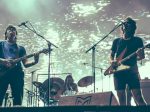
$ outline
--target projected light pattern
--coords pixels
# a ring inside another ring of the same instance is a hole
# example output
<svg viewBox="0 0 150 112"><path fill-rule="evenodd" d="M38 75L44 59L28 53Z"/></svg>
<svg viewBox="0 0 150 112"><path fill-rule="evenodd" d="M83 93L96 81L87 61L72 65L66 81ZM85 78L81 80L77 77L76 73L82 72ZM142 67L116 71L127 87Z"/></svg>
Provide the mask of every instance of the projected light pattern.
<svg viewBox="0 0 150 112"><path fill-rule="evenodd" d="M62 73L72 73L73 77L75 78L75 82L77 82L82 78L88 75L92 75L91 60L92 62L92 52L85 53L90 47L100 40L111 31L114 26L124 20L128 16L132 16L137 22L138 29L137 30L137 36L143 37L144 44L149 43L150 36L149 29L150 17L150 13L149 9L150 1L146 0L136 0L138 1L130 0L125 1L123 0L79 0L25 0L27 1L14 0L11 4L9 0L0 0L0 32L3 36L6 26L9 24L14 24L16 25L24 21L29 20L32 24L38 33L44 36L48 40L59 47L57 48L52 46L51 59L51 73L58 74L60 73L59 77L64 80L67 74ZM108 83L108 80L111 85L114 84L109 81L109 77L103 77L103 73L102 69L105 69L109 66L109 57L110 49L112 42L116 37L120 36L119 29L111 34L104 40L97 45L96 50L96 67L102 68L100 69L96 69L96 85L97 91L101 91L102 87L101 88L102 79L107 80L104 81L106 90L112 89ZM28 54L35 52L47 47L47 43L42 39L31 32L22 26L22 28L18 28L18 42L26 48ZM48 61L48 55L41 55L39 64L31 68L27 69L27 73L35 69L40 68L37 74L43 73L47 73ZM150 69L149 67L150 53L149 49L144 50L146 54L146 58L140 66L140 70L142 78L148 77L149 73L146 69ZM29 89L31 85L29 81L31 78L31 74L26 75L25 83ZM84 88L88 90L94 87ZM45 79L41 79L41 82L47 78L45 76ZM28 22L27 25L31 25Z"/></svg>
<svg viewBox="0 0 150 112"><path fill-rule="evenodd" d="M77 16L81 16L85 17L89 15L98 13L99 11L103 9L103 7L107 6L109 3L101 2L103 1L99 1L94 3L92 1L89 5L79 4L72 4L72 7L73 13L79 15Z"/></svg>

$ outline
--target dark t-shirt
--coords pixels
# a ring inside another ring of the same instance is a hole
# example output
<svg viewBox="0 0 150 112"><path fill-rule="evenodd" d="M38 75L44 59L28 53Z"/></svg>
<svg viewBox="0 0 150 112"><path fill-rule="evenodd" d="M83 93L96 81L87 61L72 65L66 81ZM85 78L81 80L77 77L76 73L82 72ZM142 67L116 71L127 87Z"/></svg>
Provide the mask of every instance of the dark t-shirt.
<svg viewBox="0 0 150 112"><path fill-rule="evenodd" d="M134 37L129 40L125 40L121 38L116 38L113 42L111 49L115 54L117 59L118 55L119 57L120 55L125 48L127 48L127 49L123 57L124 58L128 56L134 52L136 52L138 49L139 48L143 47L143 42L141 38L139 37ZM137 64L137 57L136 55L132 57L123 63L124 65L133 66L136 64Z"/></svg>
<svg viewBox="0 0 150 112"><path fill-rule="evenodd" d="M24 47L22 46L20 46L16 44L16 45L18 48L18 55L19 53L18 58L21 57L22 57L26 55L26 51ZM4 43L7 41L0 41L0 58L5 58L4 53L5 51L3 49L4 47ZM16 67L14 68L17 68L19 71L21 69L22 71L22 67L20 62L18 62Z"/></svg>

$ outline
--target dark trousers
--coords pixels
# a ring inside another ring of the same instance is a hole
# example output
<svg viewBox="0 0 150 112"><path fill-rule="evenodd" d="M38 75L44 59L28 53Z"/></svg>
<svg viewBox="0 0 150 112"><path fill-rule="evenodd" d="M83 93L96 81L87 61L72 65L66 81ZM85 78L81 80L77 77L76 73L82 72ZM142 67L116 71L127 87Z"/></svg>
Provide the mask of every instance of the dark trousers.
<svg viewBox="0 0 150 112"><path fill-rule="evenodd" d="M126 88L126 102L127 106L131 106L131 101L133 96L132 95L131 91L127 85ZM134 101L137 107L138 104L135 100Z"/></svg>
<svg viewBox="0 0 150 112"><path fill-rule="evenodd" d="M132 95L131 91L127 85L126 87L126 104L129 106L131 106L131 101Z"/></svg>
<svg viewBox="0 0 150 112"><path fill-rule="evenodd" d="M5 76L0 77L0 106L2 106L2 103L5 96L6 92L8 88L8 85L10 85L12 93L13 103L13 105L20 105L22 104L23 96L24 79L24 72L20 70L19 71L15 70L13 70L11 71L4 75Z"/></svg>

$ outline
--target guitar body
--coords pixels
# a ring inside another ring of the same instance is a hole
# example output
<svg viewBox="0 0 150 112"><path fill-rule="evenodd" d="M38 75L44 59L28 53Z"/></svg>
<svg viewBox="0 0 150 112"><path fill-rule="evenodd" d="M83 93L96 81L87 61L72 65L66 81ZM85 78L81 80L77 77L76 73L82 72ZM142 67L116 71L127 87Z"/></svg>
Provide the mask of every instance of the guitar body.
<svg viewBox="0 0 150 112"><path fill-rule="evenodd" d="M128 70L132 67L128 66L122 64L118 66L113 67L115 66L112 64L104 73L104 75L108 75L116 73L120 71Z"/></svg>

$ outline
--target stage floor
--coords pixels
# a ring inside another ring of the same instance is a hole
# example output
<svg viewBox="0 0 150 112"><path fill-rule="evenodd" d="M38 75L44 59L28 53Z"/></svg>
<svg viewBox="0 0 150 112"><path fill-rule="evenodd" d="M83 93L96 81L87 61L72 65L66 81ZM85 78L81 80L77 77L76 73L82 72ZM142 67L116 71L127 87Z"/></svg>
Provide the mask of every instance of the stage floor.
<svg viewBox="0 0 150 112"><path fill-rule="evenodd" d="M0 110L0 112L150 112L150 106L52 106L48 107L9 107L5 108L1 107Z"/></svg>

